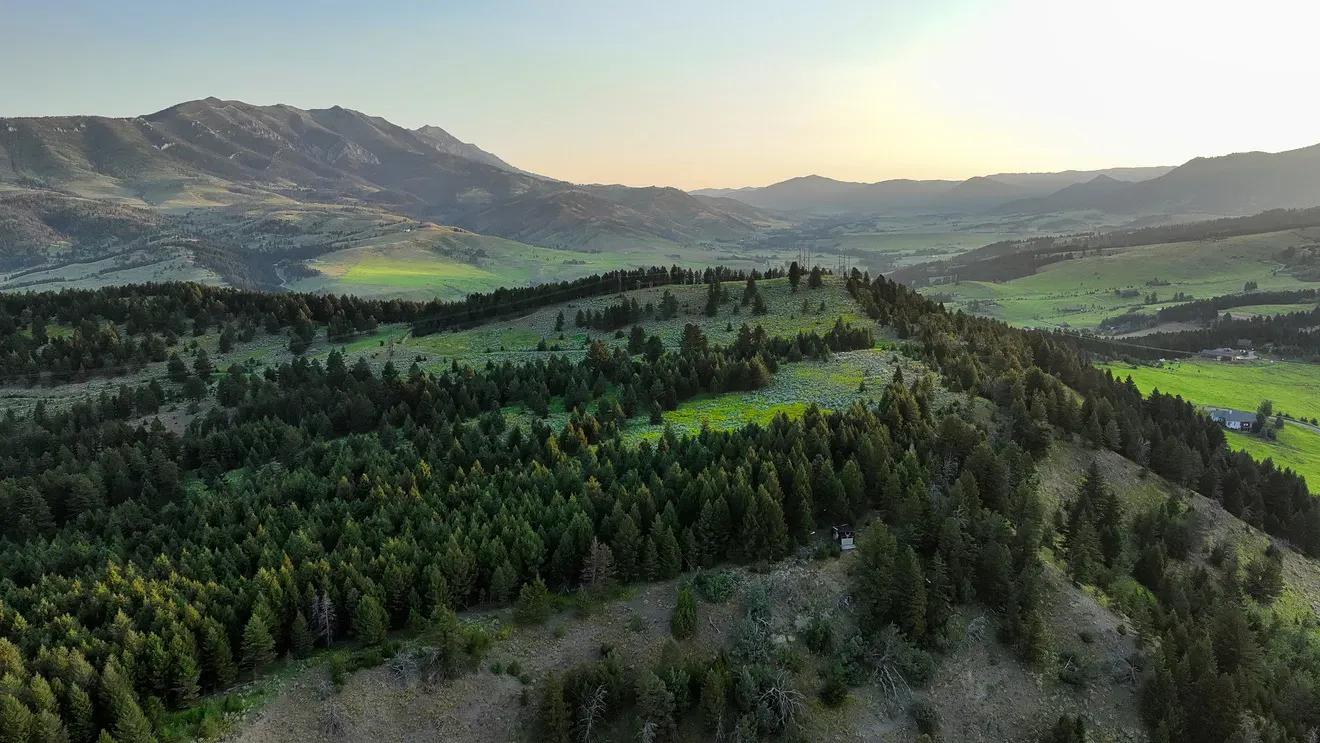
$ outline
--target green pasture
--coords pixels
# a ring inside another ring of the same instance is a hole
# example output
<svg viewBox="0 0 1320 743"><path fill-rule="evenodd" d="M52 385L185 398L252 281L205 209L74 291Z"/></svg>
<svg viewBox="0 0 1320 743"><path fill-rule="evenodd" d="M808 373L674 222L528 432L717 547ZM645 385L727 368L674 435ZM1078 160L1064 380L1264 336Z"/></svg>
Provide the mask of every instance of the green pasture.
<svg viewBox="0 0 1320 743"><path fill-rule="evenodd" d="M1311 491L1320 493L1320 433L1291 423L1278 431L1278 440L1271 441L1253 435L1227 431L1229 444L1234 448L1247 452L1259 460L1272 459L1277 467L1292 469L1306 480Z"/></svg>
<svg viewBox="0 0 1320 743"><path fill-rule="evenodd" d="M1292 289L1313 286L1284 272L1276 257L1284 249L1314 243L1314 235L1298 230L1228 238L1134 247L1046 265L1033 275L1004 282L967 282L923 288L924 293L947 298L949 306L972 310L1022 327L1095 327L1101 320L1133 310L1152 311L1165 306L1178 291L1199 299L1241 292L1248 281L1256 282L1260 290ZM1153 291L1161 301L1147 306L1143 298ZM1137 297L1121 297L1115 291L1136 290Z"/></svg>
<svg viewBox="0 0 1320 743"><path fill-rule="evenodd" d="M1147 393L1156 388L1164 393L1178 395L1199 405L1228 407L1254 412L1262 399L1272 399L1275 411L1303 419L1320 418L1320 365L1297 362L1278 362L1226 363L1196 359L1167 362L1161 366L1118 364L1102 365L1119 378L1131 377L1140 390Z"/></svg>
<svg viewBox="0 0 1320 743"><path fill-rule="evenodd" d="M1292 304L1268 304L1234 307L1220 313L1227 313L1238 319L1253 317L1266 317L1314 310L1316 303L1296 303Z"/></svg>
<svg viewBox="0 0 1320 743"><path fill-rule="evenodd" d="M1145 394L1156 389L1167 394L1174 394L1199 405L1225 407L1254 411L1262 399L1272 399L1276 411L1307 420L1320 416L1320 365L1292 362L1262 362L1233 364L1201 360L1185 360L1157 366L1105 365L1119 378L1130 377ZM1254 435L1228 432L1229 444L1259 459L1271 458L1278 466L1291 468L1306 479L1311 488L1320 491L1320 433L1290 422L1279 433L1277 441L1270 441Z"/></svg>

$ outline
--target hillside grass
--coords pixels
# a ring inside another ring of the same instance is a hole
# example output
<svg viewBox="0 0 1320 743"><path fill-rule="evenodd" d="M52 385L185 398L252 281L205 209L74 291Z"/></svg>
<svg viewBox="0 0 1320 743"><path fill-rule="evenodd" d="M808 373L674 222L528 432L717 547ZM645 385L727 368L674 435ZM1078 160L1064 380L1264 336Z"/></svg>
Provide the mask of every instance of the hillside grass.
<svg viewBox="0 0 1320 743"><path fill-rule="evenodd" d="M306 263L316 274L289 282L292 290L356 294L366 296L395 296L418 299L460 299L471 293L491 291L496 288L564 280L643 263L620 256L591 254L533 246L506 239L477 234L455 228L426 225L417 229L397 230L365 241L360 245L329 253Z"/></svg>
<svg viewBox="0 0 1320 743"><path fill-rule="evenodd" d="M1100 365L1121 379L1129 377L1145 393L1155 390L1180 396L1199 405L1228 407L1254 412L1262 399L1274 401L1274 410L1301 419L1320 418L1320 365L1299 362L1271 361L1232 364L1198 359L1189 359L1165 363L1161 366L1120 364Z"/></svg>
<svg viewBox="0 0 1320 743"><path fill-rule="evenodd" d="M1247 236L1125 248L1042 266L1036 274L1001 283L972 281L924 288L925 293L947 297L950 306L966 309L973 300L982 303L978 312L1023 327L1096 327L1102 320L1133 310L1151 312L1168 305L1175 293L1182 292L1196 299L1239 293L1248 281L1255 281L1261 291L1315 287L1286 273L1276 256L1285 249L1315 243L1317 230L1291 230ZM1146 305L1143 297L1154 291L1162 302ZM1137 290L1137 297L1120 297L1114 290ZM1157 286L1147 284L1156 280L1169 284Z"/></svg>
<svg viewBox="0 0 1320 743"><path fill-rule="evenodd" d="M1258 460L1272 459L1277 467L1291 469L1307 481L1308 489L1320 494L1320 433L1291 424L1278 431L1277 440L1267 440L1254 435L1227 431L1228 443L1235 449L1246 451Z"/></svg>
<svg viewBox="0 0 1320 743"><path fill-rule="evenodd" d="M1242 319L1254 317L1267 317L1292 313L1310 311L1316 307L1316 303L1293 303L1291 304L1272 304L1250 305L1234 307L1224 311L1238 319Z"/></svg>
<svg viewBox="0 0 1320 743"><path fill-rule="evenodd" d="M1131 377L1143 394L1155 390L1180 396L1198 405L1225 407L1254 411L1262 399L1272 399L1276 411L1307 420L1320 416L1320 365L1292 362L1260 362L1245 364L1229 364L1205 360L1188 360L1167 363L1162 366L1105 365L1119 378ZM1273 442L1255 435L1227 432L1229 445L1235 449L1245 451L1258 459L1272 459L1277 466L1288 468L1305 478L1310 489L1320 493L1320 433L1289 422Z"/></svg>

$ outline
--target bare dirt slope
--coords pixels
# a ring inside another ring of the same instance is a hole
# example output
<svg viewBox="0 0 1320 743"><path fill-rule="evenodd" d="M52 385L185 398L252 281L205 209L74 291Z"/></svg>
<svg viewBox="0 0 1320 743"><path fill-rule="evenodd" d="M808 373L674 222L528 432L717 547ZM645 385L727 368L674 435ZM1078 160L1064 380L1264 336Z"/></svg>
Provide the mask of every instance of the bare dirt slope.
<svg viewBox="0 0 1320 743"><path fill-rule="evenodd" d="M632 597L612 604L586 618L563 612L542 626L514 628L506 639L496 642L482 669L432 690L401 678L387 665L353 674L336 693L324 667L313 667L287 684L269 705L230 738L243 743L272 743L276 741L528 741L544 674L598 658L605 644L640 664L653 661L667 638L676 585L673 581L640 587ZM1053 669L1042 673L1029 669L995 639L993 617L972 606L959 617L967 628L964 640L939 660L937 674L922 688L890 698L873 686L855 689L844 707L829 710L816 700L819 661L801 648L805 663L797 678L799 687L811 701L803 740L871 741L878 740L915 741L919 735L907 709L914 700L926 699L940 711L945 741L1033 741L1064 712L1083 713L1114 741L1144 740L1137 715L1136 687L1124 664L1134 651L1132 636L1120 628L1122 620L1054 573L1049 622L1059 630L1055 645L1085 665L1089 681L1084 687L1061 682ZM826 612L847 626L849 572L853 554L838 559L785 561L764 575L737 569L743 588L726 604L699 603L699 634L684 650L703 654L731 644L732 631L742 615L741 596L752 582L765 582L772 598L774 643L799 646L797 634L814 612ZM527 686L508 673L494 674L491 665L507 666L512 660L529 679ZM504 612L479 618L508 618ZM521 704L525 688L530 704Z"/></svg>

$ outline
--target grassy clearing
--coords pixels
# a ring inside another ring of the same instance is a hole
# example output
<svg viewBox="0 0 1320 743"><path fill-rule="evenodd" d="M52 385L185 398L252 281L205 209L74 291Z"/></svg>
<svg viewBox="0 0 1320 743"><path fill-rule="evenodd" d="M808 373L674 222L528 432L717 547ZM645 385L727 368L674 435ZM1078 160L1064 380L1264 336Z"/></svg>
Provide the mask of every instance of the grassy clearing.
<svg viewBox="0 0 1320 743"><path fill-rule="evenodd" d="M888 265L902 267L926 261L951 258L976 248L1008 238L1020 236L1018 233L967 231L907 231L903 228L890 231L860 232L846 232L837 237L836 248L840 251L854 254L863 252L868 257L883 257Z"/></svg>
<svg viewBox="0 0 1320 743"><path fill-rule="evenodd" d="M1297 362L1262 362L1239 364L1230 364L1198 359L1169 362L1160 367L1113 364L1106 366L1119 378L1131 377L1138 388L1147 393L1156 389L1167 394L1174 394L1201 405L1218 406L1254 411L1262 399L1274 400L1274 410L1302 419L1320 417L1320 365Z"/></svg>
<svg viewBox="0 0 1320 743"><path fill-rule="evenodd" d="M411 337L397 327L383 329L376 336L357 341L356 350L373 350L384 339L385 353L376 357L393 357L396 363L410 363L419 355L425 358L424 366L436 367L454 358L476 364L488 359L518 361L554 352L574 356L583 353L591 340L598 339L612 345L626 345L626 339L617 333L578 328L573 323L578 310L598 310L619 302L619 295L605 295L544 307L510 319L488 323L475 328ZM678 347L685 324L698 324L714 346L733 343L742 324L764 327L769 335L790 337L800 332L827 332L839 318L854 325L873 325L843 288L841 279L828 276L824 289L791 292L786 279L758 282L758 288L769 308L769 314L758 316L739 304L743 286L733 281L726 285L731 298L713 318L703 313L707 290L704 285L661 287L626 292L624 296L635 298L640 305L653 304L658 306L665 291L672 291L679 303L678 316L667 320L649 319L640 322L649 334L658 335L668 348ZM556 330L557 318L562 311L564 319L562 330ZM537 350L543 339L549 351Z"/></svg>
<svg viewBox="0 0 1320 743"><path fill-rule="evenodd" d="M895 369L902 367L905 379L915 379L922 371L917 363L882 348L836 354L829 362L804 362L782 365L769 386L755 391L704 395L682 403L676 410L664 412L664 424L653 425L644 417L633 418L624 433L633 440L659 437L667 425L681 435L697 434L705 425L714 430L732 430L751 423L766 424L780 413L799 418L812 403L826 410L843 409L858 400L868 404L878 402Z"/></svg>
<svg viewBox="0 0 1320 743"><path fill-rule="evenodd" d="M926 293L950 296L951 305L966 309L973 300L982 303L979 312L1023 327L1095 327L1101 320L1135 309L1153 311L1165 304L1144 305L1143 296L1152 292L1167 300L1180 291L1199 299L1241 292L1246 281L1256 281L1261 290L1288 289L1312 286L1285 273L1275 257L1284 249L1314 243L1315 231L1297 230L1230 238L1134 247L1110 253L1046 265L1036 274L1001 283L975 282L928 287ZM1117 297L1115 290L1134 290L1139 293L1137 297ZM1157 279L1168 285L1152 286L1147 283Z"/></svg>
<svg viewBox="0 0 1320 743"><path fill-rule="evenodd" d="M323 256L307 263L318 275L293 281L290 289L375 296L456 299L474 292L488 291L496 288L575 278L597 272L640 264L617 255L591 254L537 247L510 240L473 233L456 228L427 225L417 229L399 229L368 240L360 245Z"/></svg>
<svg viewBox="0 0 1320 743"><path fill-rule="evenodd" d="M1320 417L1320 365L1292 362L1261 362L1249 364L1229 364L1198 360L1188 360L1153 366L1108 365L1119 378L1130 376L1143 392L1155 390L1180 396L1199 405L1230 407L1248 411L1255 410L1261 399L1272 399L1276 410L1303 419ZM1276 465L1292 469L1305 478L1311 490L1320 491L1320 433L1289 423L1281 432L1277 441L1269 441L1256 436L1229 432L1228 441L1233 448L1246 451L1259 459L1272 458Z"/></svg>
<svg viewBox="0 0 1320 743"><path fill-rule="evenodd" d="M1320 433L1290 424L1279 431L1277 440L1271 441L1252 435L1233 432L1228 432L1228 441L1233 448L1248 452L1258 460L1272 459L1277 466L1290 469L1306 479L1310 491L1320 493Z"/></svg>
<svg viewBox="0 0 1320 743"><path fill-rule="evenodd" d="M1273 304L1251 305L1231 308L1226 312L1239 319L1255 317L1266 317L1299 312L1309 311L1315 308L1315 303L1296 303L1292 304Z"/></svg>

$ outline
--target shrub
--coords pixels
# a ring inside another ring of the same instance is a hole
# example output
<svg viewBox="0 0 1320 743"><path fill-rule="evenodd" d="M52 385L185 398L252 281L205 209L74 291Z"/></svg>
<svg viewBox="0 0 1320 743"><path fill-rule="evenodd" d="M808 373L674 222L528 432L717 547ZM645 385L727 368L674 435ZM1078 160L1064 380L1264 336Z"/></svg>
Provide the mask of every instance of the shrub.
<svg viewBox="0 0 1320 743"><path fill-rule="evenodd" d="M701 598L710 603L723 603L731 598L737 587L738 579L735 574L725 571L701 572L694 576L692 583Z"/></svg>
<svg viewBox="0 0 1320 743"><path fill-rule="evenodd" d="M922 699L913 702L910 708L910 712L920 732L933 738L938 738L941 727L941 720L939 712L929 701Z"/></svg>
<svg viewBox="0 0 1320 743"><path fill-rule="evenodd" d="M674 637L678 639L685 639L692 636L696 629L696 599L692 589L688 587L679 588L675 609L671 621L671 629Z"/></svg>

